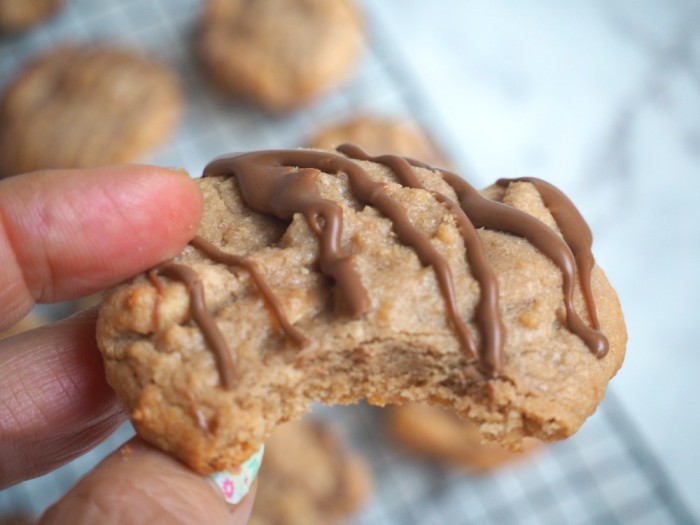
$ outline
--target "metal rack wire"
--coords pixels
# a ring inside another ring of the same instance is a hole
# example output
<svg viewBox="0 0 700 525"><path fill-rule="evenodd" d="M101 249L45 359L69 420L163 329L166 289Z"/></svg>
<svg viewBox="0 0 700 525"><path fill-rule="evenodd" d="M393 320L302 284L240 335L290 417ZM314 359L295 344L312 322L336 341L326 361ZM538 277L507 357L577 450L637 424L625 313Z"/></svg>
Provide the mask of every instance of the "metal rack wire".
<svg viewBox="0 0 700 525"><path fill-rule="evenodd" d="M612 392L598 411L574 438L553 446L525 462L479 477L465 475L398 451L383 431L381 410L364 405L344 408L319 408L318 412L340 426L351 444L370 460L375 474L375 492L371 503L351 521L356 524L572 524L632 524L636 525L693 524L695 520ZM124 0L117 3L106 0L73 0L58 17L37 30L13 40L0 41L0 89L34 53L61 42L105 40L145 50L162 58L180 73L188 99L184 121L173 139L144 161L169 166L181 166L196 174L212 158L226 152L273 147L301 146L321 125L360 112L390 114L412 119L430 131L463 170L468 160L451 146L451 138L441 136L441 128L417 84L397 60L392 43L375 30L362 64L348 85L299 112L276 118L221 98L204 80L193 56L192 41L200 6L196 0ZM98 448L52 473L0 492L0 516L21 513L36 516L64 493L83 474L134 433L127 424Z"/></svg>
<svg viewBox="0 0 700 525"><path fill-rule="evenodd" d="M659 463L636 431L613 392L609 392L606 400L598 411L573 438L552 446L530 458L486 475L470 476L423 459L419 460L394 446L383 430L381 409L366 407L344 412L332 409L334 418L340 417L351 442L368 457L375 467L377 488L373 504L352 523L359 524L393 523L410 524L440 523L461 524L628 524L693 524L695 519L678 496Z"/></svg>

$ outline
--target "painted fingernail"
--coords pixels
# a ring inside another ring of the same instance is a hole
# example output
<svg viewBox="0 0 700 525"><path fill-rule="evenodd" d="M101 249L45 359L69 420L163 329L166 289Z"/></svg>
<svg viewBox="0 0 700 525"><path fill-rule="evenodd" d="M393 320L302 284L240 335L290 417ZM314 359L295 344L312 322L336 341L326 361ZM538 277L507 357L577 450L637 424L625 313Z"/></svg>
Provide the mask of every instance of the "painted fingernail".
<svg viewBox="0 0 700 525"><path fill-rule="evenodd" d="M242 464L232 471L224 471L211 474L211 478L222 493L227 502L231 504L236 504L240 502L249 491L257 476L261 464L264 451L264 444Z"/></svg>

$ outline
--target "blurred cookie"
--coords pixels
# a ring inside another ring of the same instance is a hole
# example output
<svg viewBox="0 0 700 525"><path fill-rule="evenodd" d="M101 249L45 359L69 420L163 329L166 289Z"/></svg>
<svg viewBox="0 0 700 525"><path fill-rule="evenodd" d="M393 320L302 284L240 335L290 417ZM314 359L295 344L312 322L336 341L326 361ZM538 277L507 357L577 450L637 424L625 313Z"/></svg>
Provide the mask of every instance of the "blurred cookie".
<svg viewBox="0 0 700 525"><path fill-rule="evenodd" d="M541 446L540 442L532 438L524 438L522 451L511 451L491 442L482 442L481 434L477 426L441 408L418 404L409 404L390 408L387 421L388 429L392 437L403 446L417 453L455 467L461 467L472 473L481 473L506 464L521 460Z"/></svg>
<svg viewBox="0 0 700 525"><path fill-rule="evenodd" d="M363 27L360 15L355 5L349 0L257 0L253 2L244 0L210 0L207 5L199 37L199 51L202 62L210 78L225 92L254 103L274 112L289 110L309 102L323 92L339 84L349 75L358 59L362 45Z"/></svg>
<svg viewBox="0 0 700 525"><path fill-rule="evenodd" d="M371 486L371 479L367 465L359 457L348 454L342 442L329 426L319 421L303 420L284 424L277 428L266 444L265 455L259 475L257 497L249 525L329 525L337 523L358 509L368 498Z"/></svg>
<svg viewBox="0 0 700 525"><path fill-rule="evenodd" d="M54 14L63 3L63 0L0 0L0 34L18 32L27 29Z"/></svg>
<svg viewBox="0 0 700 525"><path fill-rule="evenodd" d="M0 177L47 168L80 168L135 160L147 150L162 141L174 128L181 114L183 101L178 81L174 74L165 66L135 52L117 48L75 45L53 50L35 60L12 82L0 101Z"/></svg>
<svg viewBox="0 0 700 525"><path fill-rule="evenodd" d="M327 126L317 133L309 142L310 147L330 150L344 143L351 143L359 146L372 155L391 154L416 158L429 164L443 166L449 164L432 140L419 128L406 122L393 119L376 117L364 115Z"/></svg>

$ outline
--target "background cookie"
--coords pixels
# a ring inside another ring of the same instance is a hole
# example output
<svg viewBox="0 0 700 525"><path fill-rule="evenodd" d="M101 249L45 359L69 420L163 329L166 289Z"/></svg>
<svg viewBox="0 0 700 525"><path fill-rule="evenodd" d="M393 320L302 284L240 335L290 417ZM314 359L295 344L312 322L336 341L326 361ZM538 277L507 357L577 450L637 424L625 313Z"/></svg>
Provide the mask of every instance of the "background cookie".
<svg viewBox="0 0 700 525"><path fill-rule="evenodd" d="M445 166L449 164L432 140L418 127L400 120L366 115L332 124L320 130L309 142L309 147L331 150L343 143L350 143L358 145L372 155L385 154L392 154L404 156L412 156L432 165Z"/></svg>
<svg viewBox="0 0 700 525"><path fill-rule="evenodd" d="M47 168L77 168L132 161L165 138L174 128L182 111L182 97L177 79L165 66L134 52L122 49L75 45L54 50L34 60L10 85L0 101L0 177Z"/></svg>
<svg viewBox="0 0 700 525"><path fill-rule="evenodd" d="M289 110L306 103L344 80L355 67L362 45L363 32L359 13L352 0L257 0L253 2L242 0L210 0L207 5L199 36L199 52L202 63L210 78L224 91L275 112Z"/></svg>
<svg viewBox="0 0 700 525"><path fill-rule="evenodd" d="M18 32L26 29L54 14L63 3L63 0L0 0L0 34Z"/></svg>
<svg viewBox="0 0 700 525"><path fill-rule="evenodd" d="M441 408L416 404L407 404L389 408L387 418L387 429L392 437L404 447L427 458L434 459L452 468L461 468L473 473L481 473L503 465L522 460L542 445L534 439L524 439L522 451L510 451L494 443L484 442L477 426Z"/></svg>
<svg viewBox="0 0 700 525"><path fill-rule="evenodd" d="M109 380L131 412L136 430L145 438L204 473L239 465L260 446L278 422L300 417L314 401L341 405L365 398L375 405L428 401L448 407L479 424L483 434L509 444L529 434L551 442L569 436L595 411L624 356L626 330L616 295L598 266L587 270L586 229L561 196L553 199L550 213L548 187L525 181L502 181L482 194L454 175L399 163L403 170L374 161L353 160L340 155L310 150L287 150L224 157L211 163L198 181L206 204L198 236L174 261L111 291L102 304L96 332ZM571 270L578 265L582 284L590 274L590 290L579 288ZM456 203L463 198L464 209L475 222L471 231ZM575 263L566 243L571 242L582 259ZM581 316L599 319L600 331ZM352 157L363 157L360 151L344 151ZM569 238L574 224L581 235ZM469 333L478 334L474 348ZM605 339L610 351L603 357Z"/></svg>
<svg viewBox="0 0 700 525"><path fill-rule="evenodd" d="M327 423L321 421L304 420L286 423L277 428L265 446L265 455L259 475L256 501L249 525L331 525L340 521L355 511L367 500L371 487L371 479L368 466L358 457L349 454L340 439Z"/></svg>

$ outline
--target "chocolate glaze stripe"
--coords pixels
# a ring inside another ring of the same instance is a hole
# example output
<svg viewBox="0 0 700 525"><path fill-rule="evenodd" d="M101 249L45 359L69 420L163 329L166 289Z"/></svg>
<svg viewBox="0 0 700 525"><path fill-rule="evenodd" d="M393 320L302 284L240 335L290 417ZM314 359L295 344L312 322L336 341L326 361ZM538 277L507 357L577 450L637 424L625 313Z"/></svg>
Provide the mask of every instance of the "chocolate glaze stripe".
<svg viewBox="0 0 700 525"><path fill-rule="evenodd" d="M348 158L325 152L309 150L271 150L217 158L204 169L204 176L227 175L235 177L244 200L254 210L288 220L297 212L303 213L308 219L320 215L324 218L323 224L310 222L314 231L318 230L323 236L330 225L340 229L337 238L342 236L342 210L339 206L329 207L323 215L313 209L321 202L327 202L319 197L314 184L319 171L335 174L343 173L347 175L350 187L357 199L364 204L372 206L392 221L393 229L400 241L414 249L422 264L432 266L435 271L462 349L472 358L478 358L477 350L457 309L454 289L449 266L424 233L412 224L405 208L388 193L382 183L374 181L362 167ZM358 278L353 266L345 264L335 275L320 269L329 277L334 277L339 288L343 294L350 290L354 296L359 291L352 288L358 282L363 295L368 294ZM340 255L332 254L334 259L341 259ZM364 311L355 312L361 315Z"/></svg>
<svg viewBox="0 0 700 525"><path fill-rule="evenodd" d="M357 317L366 313L370 305L369 297L355 269L353 256L342 254L341 245L343 226L342 208L336 203L321 197L316 186L316 180L319 174L318 169L295 169L284 165L283 159L276 159L276 151L218 158L206 166L202 176L222 175L235 176L243 199L255 211L275 216L283 220L290 220L297 211L303 214L320 243L320 267L323 274L333 278L350 314Z"/></svg>
<svg viewBox="0 0 700 525"><path fill-rule="evenodd" d="M563 278L563 300L566 312L566 320L568 329L580 337L597 357L604 357L609 349L609 342L598 326L589 327L575 310L573 302L575 284L577 280L577 260L568 241L585 234L585 229L589 231L578 211L572 212L570 208L575 208L571 201L554 198L552 192L547 193L555 205L557 216L555 220L562 231L566 231L569 238L562 239L558 233L537 219L526 214L528 220L513 220L509 227L504 227L503 230L525 238L551 259L561 269ZM590 253L590 243L585 249L585 242L581 246L574 240L576 249L589 254L581 253L579 258L593 257ZM582 288L587 305L592 304L593 300L591 290ZM589 282L592 266L586 265L587 275L585 282ZM510 183L503 178L502 186ZM519 211L503 204L507 209ZM597 323L597 317L594 313L593 318ZM584 224L584 232L580 229ZM538 184L534 187L539 190Z"/></svg>
<svg viewBox="0 0 700 525"><path fill-rule="evenodd" d="M214 318L207 310L203 286L198 274L190 267L172 262L166 262L149 271L149 278L160 292L162 288L157 278L158 274L183 282L190 293L191 313L193 319L202 332L204 338L214 354L221 379L225 388L229 389L234 386L236 376L234 358L235 354L231 352L228 343L219 329ZM255 262L247 258L225 252L200 236L196 236L188 243L202 252L215 262L228 266L238 266L247 270L251 278L256 285L267 307L275 317L286 336L299 346L306 345L308 341L305 336L288 321L281 304L260 272Z"/></svg>
<svg viewBox="0 0 700 525"><path fill-rule="evenodd" d="M472 342L474 355L480 354L482 364L488 373L493 374L502 368L502 353L506 332L500 313L498 301L498 282L486 259L481 241L472 223L466 213L459 205L442 193L431 191L434 198L449 210L456 222L466 248L465 253L469 267L480 288L480 296L475 315L481 335L481 352L477 351L472 335L468 335ZM356 145L344 144L336 148L340 153L353 159L380 163L391 169L404 186L420 189L425 189L413 169L411 163L419 163L417 161L394 155L371 156ZM447 307L454 308L449 302ZM455 315L459 315L458 310Z"/></svg>
<svg viewBox="0 0 700 525"><path fill-rule="evenodd" d="M190 306L192 318L200 329L207 344L214 354L218 370L223 386L228 389L234 386L236 378L234 357L229 351L228 344L218 327L213 317L209 313L205 302L203 286L198 274L190 267L172 262L166 262L149 271L148 275L152 282L158 283L158 275L162 275L182 282L188 290L190 297ZM160 286L156 283L156 287L160 290Z"/></svg>
<svg viewBox="0 0 700 525"><path fill-rule="evenodd" d="M602 357L607 353L609 347L607 339L599 329L588 327L576 311L573 305L574 286L576 281L576 260L568 244L553 230L533 216L505 204L485 198L477 190L456 174L444 170L440 170L445 181L453 187L457 194L462 208L467 211L475 227L505 232L524 238L551 260L562 271L562 286L567 328L582 339L595 356Z"/></svg>
<svg viewBox="0 0 700 525"><path fill-rule="evenodd" d="M272 313L276 319L285 335L298 346L303 346L308 344L308 339L296 328L291 324L286 316L282 305L268 284L259 270L258 266L253 260L223 251L210 242L200 236L196 236L188 243L202 252L215 262L231 267L238 266L244 268L249 274L259 291L263 299L266 306Z"/></svg>
<svg viewBox="0 0 700 525"><path fill-rule="evenodd" d="M571 200L557 188L543 180L531 177L524 177L511 179L500 179L495 183L503 188L514 182L528 182L534 185L541 197L545 205L550 211L561 232L564 239L572 251L579 269L578 275L592 326L598 330L600 327L591 286L591 274L596 262L592 253L592 246L593 238L591 230L585 220Z"/></svg>
<svg viewBox="0 0 700 525"><path fill-rule="evenodd" d="M541 194L546 206L550 207L564 237L530 215L507 205L486 198L460 177L445 170L438 170L413 159L392 156L370 157L358 148L343 146L347 155L386 164L406 187L423 188L411 167L420 167L437 171L458 195L459 205L444 195L431 191L432 195L448 209L455 219L466 246L469 265L481 287L482 294L476 316L482 335L482 348L477 351L472 337L458 313L450 268L425 235L412 224L405 209L386 190L384 184L374 181L362 167L348 158L324 152L308 150L274 150L217 158L205 168L204 176L235 176L242 198L253 210L289 220L297 213L302 213L320 242L321 272L335 280L341 297L353 315L362 315L369 307L369 298L355 269L353 256L340 253L343 228L342 209L338 204L321 197L315 185L320 172L346 175L352 192L364 205L371 205L391 220L395 232L400 240L414 249L422 263L433 267L463 350L472 357L478 357L486 372L497 373L501 363L501 350L505 333L499 312L497 282L486 262L475 228L487 228L523 237L540 250L561 269L563 281L563 292L569 330L581 337L599 358L607 353L608 341L599 329L590 284L590 271L595 263L590 252L592 238L590 231L575 207L553 187L535 179L519 179L532 182ZM193 316L217 357L223 384L231 386L235 372L227 346L213 320L205 310L201 283L181 265L167 263L156 270L184 281L193 293ZM198 237L192 243L216 262L246 267L287 336L299 344L304 344L306 338L288 322L277 299L249 260L220 250L207 241ZM573 294L577 263L582 269L581 283L594 328L587 327L573 307ZM503 187L511 182L502 179L499 183ZM224 363L220 356L228 356L229 362Z"/></svg>

